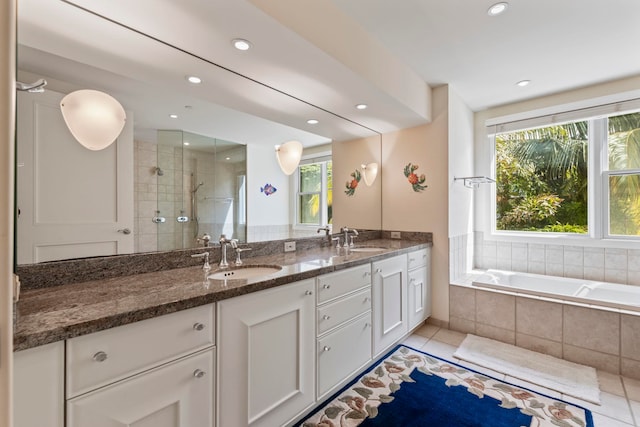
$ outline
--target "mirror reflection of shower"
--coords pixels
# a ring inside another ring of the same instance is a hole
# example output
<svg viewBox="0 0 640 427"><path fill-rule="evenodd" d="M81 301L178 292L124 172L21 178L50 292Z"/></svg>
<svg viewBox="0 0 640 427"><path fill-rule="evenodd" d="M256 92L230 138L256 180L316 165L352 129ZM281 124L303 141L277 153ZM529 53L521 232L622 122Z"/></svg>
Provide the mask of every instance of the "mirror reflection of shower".
<svg viewBox="0 0 640 427"><path fill-rule="evenodd" d="M193 238L198 240L200 230L199 223L198 210L197 195L198 189L205 183L202 181L192 186L191 195L191 219L195 226ZM195 178L193 173L191 173L191 176L192 182Z"/></svg>

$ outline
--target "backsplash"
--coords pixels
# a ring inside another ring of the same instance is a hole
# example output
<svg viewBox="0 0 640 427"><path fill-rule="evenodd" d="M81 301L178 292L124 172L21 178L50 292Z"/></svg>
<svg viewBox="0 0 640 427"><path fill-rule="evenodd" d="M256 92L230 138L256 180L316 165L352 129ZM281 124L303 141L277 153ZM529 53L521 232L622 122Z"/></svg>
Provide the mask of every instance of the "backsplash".
<svg viewBox="0 0 640 427"><path fill-rule="evenodd" d="M220 261L220 246L216 245L208 248L200 248L149 253L109 256L50 262L17 266L16 272L20 277L23 290L36 289L94 280L104 279L195 266L202 264L202 260L189 256L206 250L210 251L210 261L213 266ZM251 246L252 250L243 254L243 259L284 252L284 240L273 240L239 245L244 248ZM321 246L328 246L332 244L326 236L309 238L296 238L296 251L302 251ZM390 238L390 232L378 230L359 230L359 236L356 244L371 240L383 238ZM432 243L432 233L402 232L402 240L424 240ZM230 257L234 256L232 251Z"/></svg>
<svg viewBox="0 0 640 427"><path fill-rule="evenodd" d="M506 242L483 240L483 232L476 232L474 242L474 264L475 268L489 269L489 268L548 275L626 284L640 286L640 250L632 249L585 247L572 245L561 245L518 242Z"/></svg>

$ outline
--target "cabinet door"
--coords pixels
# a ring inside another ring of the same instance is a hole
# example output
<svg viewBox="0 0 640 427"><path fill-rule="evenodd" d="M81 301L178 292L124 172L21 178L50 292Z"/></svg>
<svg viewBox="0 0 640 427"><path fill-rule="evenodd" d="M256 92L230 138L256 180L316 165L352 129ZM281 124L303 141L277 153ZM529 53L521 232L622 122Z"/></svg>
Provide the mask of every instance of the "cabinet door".
<svg viewBox="0 0 640 427"><path fill-rule="evenodd" d="M409 330L417 326L426 319L427 315L428 294L427 271L427 267L422 267L408 272L408 290Z"/></svg>
<svg viewBox="0 0 640 427"><path fill-rule="evenodd" d="M314 278L304 281L230 299L220 302L218 307L219 357L219 398L218 402L219 426L261 426L270 427L283 425L315 402L315 313Z"/></svg>
<svg viewBox="0 0 640 427"><path fill-rule="evenodd" d="M61 341L50 344L14 353L14 379L13 383L14 397L14 427L62 427L64 423L64 343Z"/></svg>
<svg viewBox="0 0 640 427"><path fill-rule="evenodd" d="M405 255L394 257L372 263L373 275L373 318L374 330L373 334L374 348L374 355L377 355L394 344L408 332L407 300L406 289L407 259Z"/></svg>
<svg viewBox="0 0 640 427"><path fill-rule="evenodd" d="M67 427L212 427L214 420L214 348L188 357L70 400L67 403Z"/></svg>
<svg viewBox="0 0 640 427"><path fill-rule="evenodd" d="M323 398L328 392L365 365L371 360L371 312L364 315L328 334L318 340L318 395L319 399Z"/></svg>

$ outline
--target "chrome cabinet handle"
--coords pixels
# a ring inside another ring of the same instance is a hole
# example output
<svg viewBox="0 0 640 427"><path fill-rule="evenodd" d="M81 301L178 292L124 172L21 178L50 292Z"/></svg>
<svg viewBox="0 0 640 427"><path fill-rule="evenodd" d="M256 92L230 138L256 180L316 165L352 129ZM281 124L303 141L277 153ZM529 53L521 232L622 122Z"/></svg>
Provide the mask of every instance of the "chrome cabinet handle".
<svg viewBox="0 0 640 427"><path fill-rule="evenodd" d="M125 229L120 229L116 231L122 233L126 235L127 235L131 234L131 230L128 228L123 228Z"/></svg>
<svg viewBox="0 0 640 427"><path fill-rule="evenodd" d="M323 289L329 289L332 287L328 284L324 284L323 287Z"/></svg>
<svg viewBox="0 0 640 427"><path fill-rule="evenodd" d="M93 355L93 360L97 362L102 362L106 361L108 357L106 352L102 351L99 351Z"/></svg>
<svg viewBox="0 0 640 427"><path fill-rule="evenodd" d="M309 290L307 290L306 292L305 290L305 295L310 296L308 295L313 295L313 292Z"/></svg>
<svg viewBox="0 0 640 427"><path fill-rule="evenodd" d="M382 273L382 272L381 268L378 268L374 271L377 273Z"/></svg>
<svg viewBox="0 0 640 427"><path fill-rule="evenodd" d="M367 271L365 272L364 273L364 277L371 276L371 272Z"/></svg>
<svg viewBox="0 0 640 427"><path fill-rule="evenodd" d="M370 301L370 297L365 297L364 300L364 302L369 302Z"/></svg>
<svg viewBox="0 0 640 427"><path fill-rule="evenodd" d="M323 320L329 320L331 317L327 315L323 315Z"/></svg>
<svg viewBox="0 0 640 427"><path fill-rule="evenodd" d="M409 262L413 262L416 261L415 258L409 258Z"/></svg>
<svg viewBox="0 0 640 427"><path fill-rule="evenodd" d="M193 325L193 329L197 331L202 331L205 327L205 325L201 323L198 322Z"/></svg>
<svg viewBox="0 0 640 427"><path fill-rule="evenodd" d="M331 350L331 347L327 346L324 346L323 349L323 351L327 352Z"/></svg>
<svg viewBox="0 0 640 427"><path fill-rule="evenodd" d="M193 376L196 378L202 378L206 373L203 371L199 369L197 369L193 372Z"/></svg>

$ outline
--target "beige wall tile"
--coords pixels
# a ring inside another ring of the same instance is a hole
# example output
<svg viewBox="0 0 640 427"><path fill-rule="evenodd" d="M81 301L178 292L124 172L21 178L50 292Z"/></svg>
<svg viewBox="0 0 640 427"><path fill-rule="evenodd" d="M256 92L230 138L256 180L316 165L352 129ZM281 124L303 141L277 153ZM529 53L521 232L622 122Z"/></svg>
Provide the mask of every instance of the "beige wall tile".
<svg viewBox="0 0 640 427"><path fill-rule="evenodd" d="M496 327L513 331L515 330L515 297L510 295L506 295L493 292L481 291L476 291L476 322Z"/></svg>
<svg viewBox="0 0 640 427"><path fill-rule="evenodd" d="M538 337L559 342L562 342L562 322L563 310L561 304L527 298L516 298L516 332Z"/></svg>
<svg viewBox="0 0 640 427"><path fill-rule="evenodd" d="M620 315L616 313L573 306L564 305L564 315L563 338L565 343L573 346L580 347L614 355L619 355L620 335Z"/></svg>
<svg viewBox="0 0 640 427"><path fill-rule="evenodd" d="M516 333L516 345L520 347L559 358L562 358L562 343L520 333Z"/></svg>
<svg viewBox="0 0 640 427"><path fill-rule="evenodd" d="M590 366L603 371L615 374L620 374L620 358L616 356L573 346L566 344L563 347L563 358L566 360L585 365Z"/></svg>
<svg viewBox="0 0 640 427"><path fill-rule="evenodd" d="M466 287L452 285L449 288L450 312L450 317L455 317L472 321L475 321L476 297L476 290Z"/></svg>
<svg viewBox="0 0 640 427"><path fill-rule="evenodd" d="M474 321L451 316L449 322L451 330L457 331L462 333L471 334L476 334L476 326Z"/></svg>
<svg viewBox="0 0 640 427"><path fill-rule="evenodd" d="M627 358L640 361L640 317L628 315L621 315L621 356Z"/></svg>
<svg viewBox="0 0 640 427"><path fill-rule="evenodd" d="M621 361L621 374L622 376L640 380L640 362L632 359L622 358Z"/></svg>
<svg viewBox="0 0 640 427"><path fill-rule="evenodd" d="M504 329L486 324L476 323L476 335L492 339L503 342L509 344L515 345L515 331L511 330Z"/></svg>

